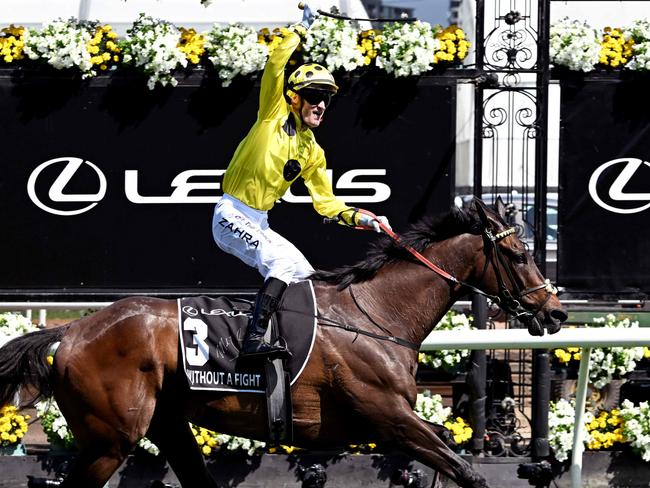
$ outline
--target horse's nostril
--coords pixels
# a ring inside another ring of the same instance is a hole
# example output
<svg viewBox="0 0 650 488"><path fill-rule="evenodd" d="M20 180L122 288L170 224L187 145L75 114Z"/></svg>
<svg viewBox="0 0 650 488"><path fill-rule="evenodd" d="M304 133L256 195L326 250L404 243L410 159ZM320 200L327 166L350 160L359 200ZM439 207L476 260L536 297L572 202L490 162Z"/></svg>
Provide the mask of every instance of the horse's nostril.
<svg viewBox="0 0 650 488"><path fill-rule="evenodd" d="M564 310L558 309L554 309L550 311L550 314L551 318L560 322L564 322L568 319L568 315Z"/></svg>

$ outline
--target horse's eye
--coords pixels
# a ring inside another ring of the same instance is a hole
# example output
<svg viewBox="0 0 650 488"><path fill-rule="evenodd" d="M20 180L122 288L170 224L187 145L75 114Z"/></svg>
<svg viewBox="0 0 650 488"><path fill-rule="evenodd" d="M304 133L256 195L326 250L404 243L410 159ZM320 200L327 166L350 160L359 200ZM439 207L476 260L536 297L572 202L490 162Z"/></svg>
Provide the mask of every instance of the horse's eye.
<svg viewBox="0 0 650 488"><path fill-rule="evenodd" d="M527 262L527 257L526 253L520 252L522 253L515 253L513 257L513 261L517 264L526 264Z"/></svg>

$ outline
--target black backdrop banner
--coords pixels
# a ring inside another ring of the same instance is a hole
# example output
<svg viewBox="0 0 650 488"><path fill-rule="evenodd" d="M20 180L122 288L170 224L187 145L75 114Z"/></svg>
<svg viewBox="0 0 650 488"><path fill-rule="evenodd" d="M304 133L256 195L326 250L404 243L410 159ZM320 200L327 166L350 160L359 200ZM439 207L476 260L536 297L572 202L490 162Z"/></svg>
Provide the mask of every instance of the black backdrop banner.
<svg viewBox="0 0 650 488"><path fill-rule="evenodd" d="M635 298L644 299L650 292L650 185L650 101L647 95L649 78L636 76L629 79L599 78L562 81L561 109L559 221L558 283L576 296Z"/></svg>
<svg viewBox="0 0 650 488"><path fill-rule="evenodd" d="M0 294L7 296L119 295L140 292L167 294L186 291L199 293L258 288L262 280L256 271L218 249L211 236L211 214L219 195L222 176L234 150L255 120L259 87L254 81L242 80L222 89L216 80L196 73L181 81L177 87L149 91L143 79L120 75L84 81L46 75L12 72L0 77L0 134L2 169L0 176L0 206L3 215L0 243ZM369 77L340 79L341 90L315 135L325 150L336 194L349 203L388 216L397 232L425 214L447 210L452 202L453 181L455 85L430 79L402 80ZM329 268L360 260L377 234L352 230L339 225L324 225L312 206L304 185L294 185L290 193L270 211L270 226L293 242L317 268Z"/></svg>

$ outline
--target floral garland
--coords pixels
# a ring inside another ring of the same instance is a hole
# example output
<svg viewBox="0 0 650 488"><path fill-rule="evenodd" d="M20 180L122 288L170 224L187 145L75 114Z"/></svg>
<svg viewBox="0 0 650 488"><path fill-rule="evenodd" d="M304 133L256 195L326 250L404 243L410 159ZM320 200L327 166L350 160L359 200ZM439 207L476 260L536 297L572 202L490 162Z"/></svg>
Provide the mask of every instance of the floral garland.
<svg viewBox="0 0 650 488"><path fill-rule="evenodd" d="M249 456L261 455L265 452L290 454L299 448L292 446L282 446L266 449L266 443L246 438L218 433L190 423L191 430L198 445L204 457L208 458L219 452L243 452ZM414 411L425 420L443 425L451 431L457 444L461 445L471 438L472 430L465 420L460 417L452 418L451 413L451 408L443 407L441 395L433 395L428 391L418 394ZM37 416L50 443L71 450L76 449L74 438L66 420L53 397L36 402ZM352 453L361 453L372 452L377 446L373 443L367 444L354 444L347 447ZM139 441L138 446L153 455L158 455L160 451L149 439L144 438ZM3 428L2 417L0 417L0 438L4 440ZM16 420L19 426L23 427L22 421Z"/></svg>
<svg viewBox="0 0 650 488"><path fill-rule="evenodd" d="M471 350L467 349L459 349L457 350L447 350L433 351L426 353L419 353L418 360L419 363L432 366L434 368L442 368L447 370L451 370L469 356ZM471 325L473 318L457 312L450 310L433 329L438 330L442 330L469 331L473 329Z"/></svg>
<svg viewBox="0 0 650 488"><path fill-rule="evenodd" d="M101 72L125 66L131 66L148 76L147 85L151 90L156 86L177 85L176 72L188 66L200 66L204 60L211 61L224 87L228 86L236 75L247 75L262 70L268 56L289 32L289 28L263 29L258 32L238 24L223 26L216 25L207 33L199 33L192 29L178 28L169 22L141 14L127 31L126 38L119 39L111 27L97 22L59 19L45 24L40 30L9 26L0 31L0 65L20 63L26 56L31 60L45 62L57 69L78 69L83 78L90 78ZM382 30L361 31L356 24L326 17L319 17L308 32L303 44L297 49L289 65L310 61L321 63L333 70L354 71L367 66L376 67L396 76L415 76L428 72L436 66L462 61L467 55L469 44L463 31L456 26L444 28L423 22L393 24Z"/></svg>
<svg viewBox="0 0 650 488"><path fill-rule="evenodd" d="M609 69L623 68L631 70L645 71L650 70L650 21L644 19L635 21L630 26L613 28L608 26L599 33L585 22L565 18L556 22L551 26L550 35L550 56L552 64L565 67L571 70L587 72L592 71L598 67Z"/></svg>
<svg viewBox="0 0 650 488"><path fill-rule="evenodd" d="M607 348L593 348L591 352L589 378L594 387L598 389L602 388L608 384L616 377L620 377L634 370L639 360L650 357L650 349L646 347L627 348L619 347L609 347ZM603 327L614 328L639 328L638 320L633 322L626 318L618 320L614 314L609 314L605 317L594 318L593 321ZM561 364L568 364L573 360L580 361L580 350L576 348L559 348L554 350L554 355Z"/></svg>
<svg viewBox="0 0 650 488"><path fill-rule="evenodd" d="M638 407L628 400L623 400L621 409L613 409L609 411L602 411L596 416L590 412L585 412L584 423L585 427L583 440L587 449L594 450L605 449L613 447L617 444L629 444L635 451L639 453L644 461L650 461L650 407L647 402L641 402ZM555 403L551 402L549 414L549 442L558 461L564 461L568 459L568 455L573 447L574 415L574 402L562 399Z"/></svg>

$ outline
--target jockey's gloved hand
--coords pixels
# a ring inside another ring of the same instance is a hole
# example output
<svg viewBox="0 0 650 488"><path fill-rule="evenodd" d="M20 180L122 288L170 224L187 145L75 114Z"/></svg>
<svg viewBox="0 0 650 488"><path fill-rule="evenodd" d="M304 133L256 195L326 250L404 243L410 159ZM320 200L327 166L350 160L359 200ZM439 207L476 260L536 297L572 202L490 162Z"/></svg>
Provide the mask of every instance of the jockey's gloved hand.
<svg viewBox="0 0 650 488"><path fill-rule="evenodd" d="M359 225L366 228L371 229L379 233L382 232L378 222L380 222L386 226L391 230L392 229L388 221L387 217L383 216L377 216L376 218L365 214L361 214L358 221Z"/></svg>
<svg viewBox="0 0 650 488"><path fill-rule="evenodd" d="M308 5L305 4L303 10L303 15L302 19L300 23L302 25L307 29L309 29L313 23L315 21L316 17Z"/></svg>

